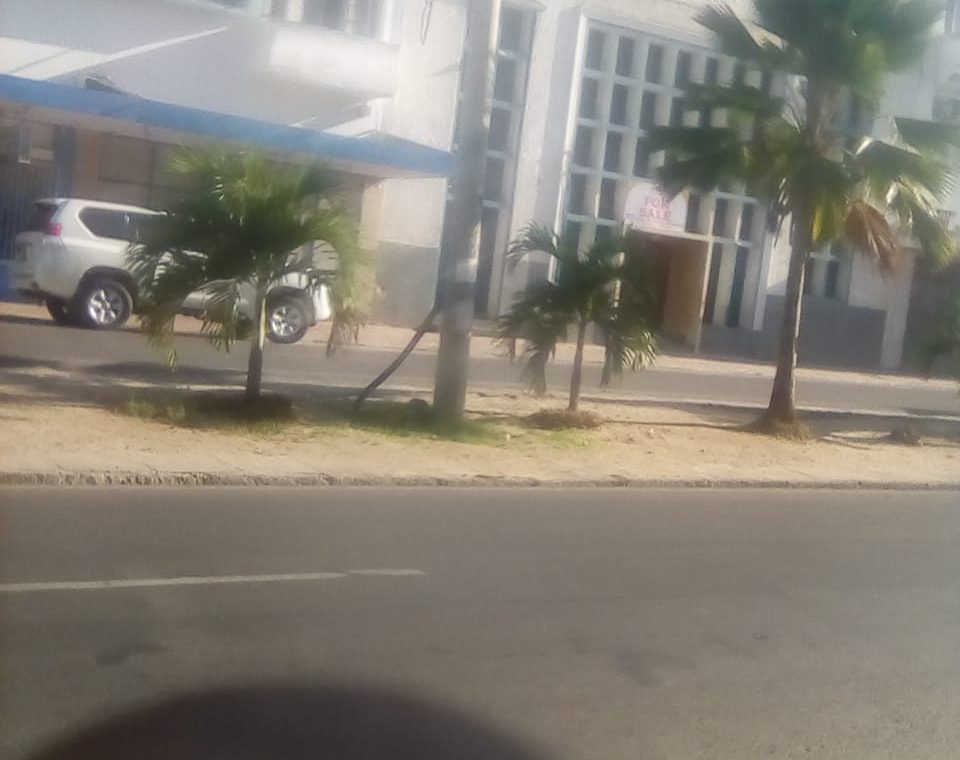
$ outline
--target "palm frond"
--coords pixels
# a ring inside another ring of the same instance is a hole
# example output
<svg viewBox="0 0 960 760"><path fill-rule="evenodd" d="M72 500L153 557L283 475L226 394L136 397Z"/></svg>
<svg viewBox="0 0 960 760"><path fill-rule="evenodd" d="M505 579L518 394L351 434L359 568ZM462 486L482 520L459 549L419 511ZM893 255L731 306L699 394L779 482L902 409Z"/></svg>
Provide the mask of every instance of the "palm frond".
<svg viewBox="0 0 960 760"><path fill-rule="evenodd" d="M206 284L201 290L205 297L205 309L203 314L201 331L212 345L229 353L232 346L235 341L249 336L251 325L250 320L241 311L241 283L236 280L222 280Z"/></svg>
<svg viewBox="0 0 960 760"><path fill-rule="evenodd" d="M525 341L525 355L526 361L523 372L523 378L535 395L542 395L547 391L546 374L546 365L555 352L557 343L566 337L568 327L576 317L576 312L564 300L553 283L547 281L529 285L510 311L501 318L498 324L496 335L499 344L508 347L519 339Z"/></svg>
<svg viewBox="0 0 960 760"><path fill-rule="evenodd" d="M657 173L657 179L669 194L675 195L684 189L691 188L704 192L712 190L727 179L742 177L748 173L748 148L735 129L714 127L657 127L648 132L647 145L651 150L666 150L671 159L666 162Z"/></svg>
<svg viewBox="0 0 960 760"><path fill-rule="evenodd" d="M882 273L888 274L895 271L900 261L901 250L896 233L883 213L865 201L856 200L849 207L844 227L844 238L855 250L866 255L874 261Z"/></svg>
<svg viewBox="0 0 960 760"><path fill-rule="evenodd" d="M952 237L940 215L939 202L923 189L908 183L901 183L893 186L887 205L898 218L902 230L913 235L920 247L922 253L934 268L940 268L956 258L958 251L956 240Z"/></svg>
<svg viewBox="0 0 960 760"><path fill-rule="evenodd" d="M515 264L531 253L543 253L557 260L563 260L563 245L560 236L549 227L541 224L531 223L522 229L520 235L511 242L506 255L509 262Z"/></svg>
<svg viewBox="0 0 960 760"><path fill-rule="evenodd" d="M704 108L723 109L754 118L763 120L781 117L785 100L773 97L752 86L739 82L728 86L693 83L688 84L685 91L688 106L694 110Z"/></svg>
<svg viewBox="0 0 960 760"><path fill-rule="evenodd" d="M870 190L871 196L877 203L887 203L893 190L898 186L910 185L937 198L943 198L952 185L953 177L942 158L882 141L868 138L851 159L854 178L858 172Z"/></svg>
<svg viewBox="0 0 960 760"><path fill-rule="evenodd" d="M920 152L944 156L949 154L951 148L960 148L960 125L943 122L897 117L895 121L899 136L905 144Z"/></svg>

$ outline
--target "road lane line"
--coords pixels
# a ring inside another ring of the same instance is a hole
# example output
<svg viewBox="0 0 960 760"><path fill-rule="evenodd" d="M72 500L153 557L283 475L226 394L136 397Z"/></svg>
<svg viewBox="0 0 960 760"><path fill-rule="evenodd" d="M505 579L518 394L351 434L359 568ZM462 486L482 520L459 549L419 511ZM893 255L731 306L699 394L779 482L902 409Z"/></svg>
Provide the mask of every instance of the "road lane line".
<svg viewBox="0 0 960 760"><path fill-rule="evenodd" d="M207 576L137 579L121 579L86 581L10 583L0 584L0 593L8 594L65 591L90 591L138 588L215 585L234 584L248 584L332 580L350 577L347 573L337 572L255 575Z"/></svg>
<svg viewBox="0 0 960 760"><path fill-rule="evenodd" d="M423 576L427 574L422 570L410 568L372 568L368 569L348 570L349 575L372 576L398 577Z"/></svg>

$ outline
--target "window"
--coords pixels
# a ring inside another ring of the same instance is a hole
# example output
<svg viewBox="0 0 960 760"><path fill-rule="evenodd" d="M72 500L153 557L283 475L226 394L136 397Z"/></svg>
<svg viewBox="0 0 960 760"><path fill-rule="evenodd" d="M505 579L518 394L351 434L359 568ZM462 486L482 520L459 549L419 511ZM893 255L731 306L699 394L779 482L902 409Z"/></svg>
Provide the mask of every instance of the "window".
<svg viewBox="0 0 960 760"><path fill-rule="evenodd" d="M628 89L625 85L615 84L612 91L609 120L613 124L627 126L628 91Z"/></svg>
<svg viewBox="0 0 960 760"><path fill-rule="evenodd" d="M750 248L739 246L736 251L736 255L730 299L728 303L725 325L732 328L739 327L740 321L747 266L749 258Z"/></svg>
<svg viewBox="0 0 960 760"><path fill-rule="evenodd" d="M708 85L716 85L719 81L719 59L715 58L708 58L706 64L704 82Z"/></svg>
<svg viewBox="0 0 960 760"><path fill-rule="evenodd" d="M581 166L590 166L592 162L593 132L591 128L580 126L577 131L573 157L575 163Z"/></svg>
<svg viewBox="0 0 960 760"><path fill-rule="evenodd" d="M655 124L657 97L655 92L647 91L642 94L639 126L644 129L651 129Z"/></svg>
<svg viewBox="0 0 960 760"><path fill-rule="evenodd" d="M686 112L686 103L684 97L677 97L672 100L671 107L670 118L669 122L671 127L676 127L683 126L684 117Z"/></svg>
<svg viewBox="0 0 960 760"><path fill-rule="evenodd" d="M490 156L487 160L485 170L483 199L488 200L499 201L501 196L504 176L504 161Z"/></svg>
<svg viewBox="0 0 960 760"><path fill-rule="evenodd" d="M749 241L753 239L753 232L755 209L754 204L744 204L741 215L740 226L738 236L738 240Z"/></svg>
<svg viewBox="0 0 960 760"><path fill-rule="evenodd" d="M604 33L598 30L591 30L588 37L585 65L588 69L601 70L603 65Z"/></svg>
<svg viewBox="0 0 960 760"><path fill-rule="evenodd" d="M648 147L644 138L637 138L636 148L634 162L633 175L637 177L647 177L649 174L650 160L650 152Z"/></svg>
<svg viewBox="0 0 960 760"><path fill-rule="evenodd" d="M713 227L713 235L719 237L727 237L727 227L728 201L723 198L719 198L716 202Z"/></svg>
<svg viewBox="0 0 960 760"><path fill-rule="evenodd" d="M509 133L511 112L507 109L494 107L491 112L488 145L489 150L500 152L506 151L509 143Z"/></svg>
<svg viewBox="0 0 960 760"><path fill-rule="evenodd" d="M494 208L484 207L481 212L480 235L476 284L474 295L474 305L475 313L483 315L487 314L487 304L493 269L497 227L499 218L498 209Z"/></svg>
<svg viewBox="0 0 960 760"><path fill-rule="evenodd" d="M677 59L675 77L675 85L678 87L685 87L690 81L692 62L692 54L687 51L679 51Z"/></svg>
<svg viewBox="0 0 960 760"><path fill-rule="evenodd" d="M573 174L570 176L568 196L568 212L572 214L583 215L588 213L586 205L586 176L581 174Z"/></svg>
<svg viewBox="0 0 960 760"><path fill-rule="evenodd" d="M648 49L647 62L646 61L645 77L646 81L652 83L661 83L664 52L663 46L651 44Z"/></svg>
<svg viewBox="0 0 960 760"><path fill-rule="evenodd" d="M612 220L616 218L616 182L612 179L605 179L601 180L598 214L598 218Z"/></svg>
<svg viewBox="0 0 960 760"><path fill-rule="evenodd" d="M849 257L842 244L834 244L829 250L812 252L806 262L804 286L804 294L812 297L831 299L840 299L845 297L846 281L848 270Z"/></svg>
<svg viewBox="0 0 960 760"><path fill-rule="evenodd" d="M495 100L512 103L515 95L517 74L517 65L515 61L507 58L501 58L497 61L493 95Z"/></svg>
<svg viewBox="0 0 960 760"><path fill-rule="evenodd" d="M635 43L633 39L628 37L621 37L619 41L616 65L616 73L621 76L630 77L633 75L633 66Z"/></svg>
<svg viewBox="0 0 960 760"><path fill-rule="evenodd" d="M596 79L585 77L582 81L579 111L579 115L584 118L592 119L596 118L599 83Z"/></svg>
<svg viewBox="0 0 960 760"><path fill-rule="evenodd" d="M700 233L700 225L699 221L701 208L701 198L699 194L694 193L690 193L688 199L687 213L685 223L685 231L692 233Z"/></svg>
<svg viewBox="0 0 960 760"><path fill-rule="evenodd" d="M620 160L623 137L621 133L613 132L608 133L606 142L603 167L605 171L614 172L618 172L620 167Z"/></svg>
<svg viewBox="0 0 960 760"><path fill-rule="evenodd" d="M708 278L708 283L705 300L703 320L704 324L713 324L719 285L719 278L723 255L723 246L719 243L714 243L711 250L711 255L710 270Z"/></svg>
<svg viewBox="0 0 960 760"><path fill-rule="evenodd" d="M131 237L127 222L127 212L93 207L89 207L82 210L79 215L80 220L89 231L96 236L106 238L121 240L130 240Z"/></svg>
<svg viewBox="0 0 960 760"><path fill-rule="evenodd" d="M499 50L515 54L520 52L522 48L524 15L522 9L506 6L501 9L499 41Z"/></svg>

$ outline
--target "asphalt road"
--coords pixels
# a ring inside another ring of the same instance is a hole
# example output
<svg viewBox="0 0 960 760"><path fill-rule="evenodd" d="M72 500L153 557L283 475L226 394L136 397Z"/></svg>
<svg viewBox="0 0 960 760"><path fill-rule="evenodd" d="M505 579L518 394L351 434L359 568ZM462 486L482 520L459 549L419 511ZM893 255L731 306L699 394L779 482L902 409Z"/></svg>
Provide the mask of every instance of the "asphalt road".
<svg viewBox="0 0 960 760"><path fill-rule="evenodd" d="M134 331L100 332L58 327L37 320L6 317L0 319L0 367L31 365L79 368L102 375L162 379L171 377L160 363L160 354L148 346L143 336ZM265 384L276 387L288 385L363 387L397 355L393 351L347 346L333 358L326 357L323 345L298 344L290 346L268 345L265 366ZM960 398L952 387L937 386L905 388L801 378L798 382L798 400L801 407L927 414L960 414ZM628 373L614 392L617 396L666 401L696 401L764 406L769 396L770 380L764 377L658 369L654 367L638 374ZM246 352L241 344L231 355L216 351L200 336L178 336L179 376L183 381L241 383L246 364ZM502 358L472 358L470 373L472 388L523 389L520 366ZM435 356L431 352L414 352L389 382L432 390ZM548 374L551 387L561 391L569 382L570 364L553 362ZM599 388L600 366L595 364L585 367L584 396L604 397Z"/></svg>
<svg viewBox="0 0 960 760"><path fill-rule="evenodd" d="M594 760L791 758L954 759L960 746L960 508L956 494L765 491L337 490L10 490L3 491L0 522L0 756L13 759L59 733L159 696L226 684L366 684L453 707L508 736L542 747L549 758ZM285 702L284 719L314 727L325 716ZM240 729L272 725L248 715Z"/></svg>

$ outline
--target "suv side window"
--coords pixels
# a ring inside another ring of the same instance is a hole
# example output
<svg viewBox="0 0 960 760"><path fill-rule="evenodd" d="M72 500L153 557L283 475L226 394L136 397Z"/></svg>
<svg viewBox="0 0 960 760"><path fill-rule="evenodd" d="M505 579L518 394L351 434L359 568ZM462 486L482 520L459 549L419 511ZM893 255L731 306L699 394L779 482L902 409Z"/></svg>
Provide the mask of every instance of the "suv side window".
<svg viewBox="0 0 960 760"><path fill-rule="evenodd" d="M130 240L127 218L127 212L93 207L82 209L79 215L81 221L95 236L120 240Z"/></svg>

